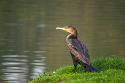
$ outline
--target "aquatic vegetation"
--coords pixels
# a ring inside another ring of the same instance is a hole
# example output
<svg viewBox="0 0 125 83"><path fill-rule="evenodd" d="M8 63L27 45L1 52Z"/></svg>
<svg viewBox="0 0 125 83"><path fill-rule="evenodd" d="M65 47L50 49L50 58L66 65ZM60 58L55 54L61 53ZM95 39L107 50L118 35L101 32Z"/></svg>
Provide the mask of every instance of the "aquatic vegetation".
<svg viewBox="0 0 125 83"><path fill-rule="evenodd" d="M43 75L41 75L37 78L31 81L30 83L59 83L57 82L62 83L125 83L125 61L124 59L114 58L99 58L101 59L97 59L92 62L92 64L96 67L100 69L100 72L89 72L81 71L79 66L76 70L73 70L73 66L65 66L58 69L52 72L48 72Z"/></svg>

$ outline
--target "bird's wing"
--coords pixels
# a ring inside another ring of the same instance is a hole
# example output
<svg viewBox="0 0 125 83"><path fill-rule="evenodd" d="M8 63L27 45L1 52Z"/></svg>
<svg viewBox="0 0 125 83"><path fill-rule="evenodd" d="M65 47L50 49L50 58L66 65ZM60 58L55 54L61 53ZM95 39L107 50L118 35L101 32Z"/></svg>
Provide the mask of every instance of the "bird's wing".
<svg viewBox="0 0 125 83"><path fill-rule="evenodd" d="M88 51L84 44L82 43L77 39L69 39L68 43L69 41L68 46L69 48L72 54L73 54L80 59L85 63L88 64L90 64L89 59Z"/></svg>

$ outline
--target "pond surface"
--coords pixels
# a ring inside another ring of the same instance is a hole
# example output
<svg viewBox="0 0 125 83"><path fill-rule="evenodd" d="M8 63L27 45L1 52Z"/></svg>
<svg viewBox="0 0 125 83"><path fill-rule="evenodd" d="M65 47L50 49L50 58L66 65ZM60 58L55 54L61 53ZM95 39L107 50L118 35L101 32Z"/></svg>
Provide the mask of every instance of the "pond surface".
<svg viewBox="0 0 125 83"><path fill-rule="evenodd" d="M118 0L120 1L112 0L100 0L102 1L96 0L59 0L5 0L1 0L0 3L0 83L26 83L40 74L42 74L47 71L51 71L64 65L72 64L72 61L65 43L65 38L67 34L62 31L54 30L58 26L73 25L77 27L79 34L80 39L85 42L89 50L91 59L92 60L99 57L125 57L125 0Z"/></svg>

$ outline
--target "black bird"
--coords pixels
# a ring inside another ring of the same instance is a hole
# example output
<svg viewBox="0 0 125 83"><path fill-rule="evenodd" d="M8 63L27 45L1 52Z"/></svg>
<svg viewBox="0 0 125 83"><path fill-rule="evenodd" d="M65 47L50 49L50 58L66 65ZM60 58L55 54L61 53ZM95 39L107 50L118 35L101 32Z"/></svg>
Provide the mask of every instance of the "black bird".
<svg viewBox="0 0 125 83"><path fill-rule="evenodd" d="M66 42L70 51L71 56L72 56L74 67L75 70L77 66L79 64L80 64L83 70L84 69L86 71L99 71L97 69L93 67L90 63L90 59L89 55L88 50L84 44L79 40L77 35L78 35L76 28L73 26L66 26L61 28L59 27L55 28L58 29L59 29L69 33L67 37L66 38Z"/></svg>

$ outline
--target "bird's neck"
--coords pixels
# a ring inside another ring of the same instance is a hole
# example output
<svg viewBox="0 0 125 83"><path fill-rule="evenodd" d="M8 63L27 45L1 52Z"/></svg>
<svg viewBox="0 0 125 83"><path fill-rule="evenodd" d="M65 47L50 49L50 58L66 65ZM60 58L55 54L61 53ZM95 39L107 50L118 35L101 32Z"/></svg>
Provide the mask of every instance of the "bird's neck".
<svg viewBox="0 0 125 83"><path fill-rule="evenodd" d="M66 41L68 44L72 43L68 40L73 39L77 39L77 36L70 34L66 37Z"/></svg>
<svg viewBox="0 0 125 83"><path fill-rule="evenodd" d="M68 39L73 38L77 39L77 35L71 34L69 34L66 38Z"/></svg>

